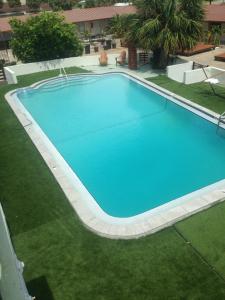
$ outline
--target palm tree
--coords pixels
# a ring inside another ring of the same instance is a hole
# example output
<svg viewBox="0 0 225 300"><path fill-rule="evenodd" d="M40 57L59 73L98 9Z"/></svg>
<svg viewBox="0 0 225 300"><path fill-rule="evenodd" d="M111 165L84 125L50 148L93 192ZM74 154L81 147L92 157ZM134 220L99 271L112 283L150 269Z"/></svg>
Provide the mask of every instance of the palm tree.
<svg viewBox="0 0 225 300"><path fill-rule="evenodd" d="M217 25L213 25L210 30L206 32L207 39L207 43L210 43L214 45L219 46L221 41L221 37L224 35L225 31L222 27L223 26Z"/></svg>
<svg viewBox="0 0 225 300"><path fill-rule="evenodd" d="M135 14L129 14L127 15L115 16L111 21L109 25L109 33L112 33L115 37L120 38L121 38L128 49L128 65L130 69L137 69L137 48L139 45L139 28L140 28L142 24L140 18Z"/></svg>
<svg viewBox="0 0 225 300"><path fill-rule="evenodd" d="M168 63L169 54L175 53L177 49L189 49L193 48L202 36L202 23L203 15L202 0L137 0L136 4L139 10L140 18L143 18L144 23L140 31L140 41L143 48L153 50L153 60L155 67L161 68L165 68Z"/></svg>

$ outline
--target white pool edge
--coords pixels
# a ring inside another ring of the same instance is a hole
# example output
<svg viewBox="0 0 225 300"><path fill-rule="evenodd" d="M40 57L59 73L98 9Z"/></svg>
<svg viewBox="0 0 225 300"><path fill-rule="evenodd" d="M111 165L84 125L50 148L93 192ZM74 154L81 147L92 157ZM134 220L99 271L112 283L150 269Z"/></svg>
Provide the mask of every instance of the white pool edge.
<svg viewBox="0 0 225 300"><path fill-rule="evenodd" d="M113 217L104 212L82 184L76 175L35 121L16 96L14 90L4 95L7 101L43 158L59 184L67 197L71 205L84 225L89 229L97 234L108 238L119 239L127 239L136 238L150 234L172 225L178 221L218 203L225 199L225 179L214 184L169 202L165 204L133 217L125 218L119 218ZM216 124L218 119L219 115L192 102L184 98L169 92L150 82L137 76L131 75L126 72L108 72L105 74L98 74L101 76L112 74L122 74L132 79L167 98L172 101ZM49 79L36 83L30 86L36 88L42 84L49 81ZM84 76L99 75L94 73L85 73L71 76Z"/></svg>

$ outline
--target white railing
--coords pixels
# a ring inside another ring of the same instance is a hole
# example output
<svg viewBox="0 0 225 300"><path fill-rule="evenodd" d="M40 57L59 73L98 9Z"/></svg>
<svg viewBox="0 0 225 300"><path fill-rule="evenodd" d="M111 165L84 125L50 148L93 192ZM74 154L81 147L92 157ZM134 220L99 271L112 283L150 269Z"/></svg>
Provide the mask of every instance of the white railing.
<svg viewBox="0 0 225 300"><path fill-rule="evenodd" d="M218 125L217 123L218 127L220 123L221 122L225 120L225 112L224 112L219 116L218 121Z"/></svg>
<svg viewBox="0 0 225 300"><path fill-rule="evenodd" d="M24 280L23 275L22 276L24 264L18 260L13 248L10 236L5 217L1 204L0 205L0 264L0 293L3 300L31 300L33 299L28 293Z"/></svg>
<svg viewBox="0 0 225 300"><path fill-rule="evenodd" d="M68 80L68 76L67 73L65 69L61 64L60 67L60 72L59 76L65 76Z"/></svg>

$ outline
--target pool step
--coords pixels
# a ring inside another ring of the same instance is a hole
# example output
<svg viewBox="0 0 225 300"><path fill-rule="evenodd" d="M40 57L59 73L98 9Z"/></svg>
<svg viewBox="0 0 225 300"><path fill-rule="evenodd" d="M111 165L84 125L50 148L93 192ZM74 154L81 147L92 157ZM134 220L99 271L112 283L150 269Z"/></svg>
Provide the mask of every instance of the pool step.
<svg viewBox="0 0 225 300"><path fill-rule="evenodd" d="M99 76L97 79L96 77L92 78L81 78L83 77L77 78L64 78L66 77L62 78L54 80L55 81L51 83L51 82L47 84L40 87L41 90L46 91L54 91L58 89L60 90L62 88L71 86L82 85L88 84L96 82L96 80L99 80Z"/></svg>
<svg viewBox="0 0 225 300"><path fill-rule="evenodd" d="M217 126L217 132L220 126L220 123L223 123L224 125L225 121L225 111L219 116Z"/></svg>
<svg viewBox="0 0 225 300"><path fill-rule="evenodd" d="M4 68L0 68L0 81L5 81L5 75L3 69Z"/></svg>

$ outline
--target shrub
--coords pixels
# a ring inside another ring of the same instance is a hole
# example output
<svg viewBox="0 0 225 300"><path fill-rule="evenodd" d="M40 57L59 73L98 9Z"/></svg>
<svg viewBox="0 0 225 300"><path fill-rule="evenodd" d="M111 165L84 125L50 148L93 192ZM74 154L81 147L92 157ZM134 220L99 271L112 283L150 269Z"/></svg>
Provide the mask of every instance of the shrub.
<svg viewBox="0 0 225 300"><path fill-rule="evenodd" d="M50 7L55 11L62 10L68 10L72 9L74 4L75 4L75 0L49 0L49 2L48 2Z"/></svg>
<svg viewBox="0 0 225 300"><path fill-rule="evenodd" d="M40 9L40 6L42 2L41 0L26 0L26 4L29 8L31 10L36 11Z"/></svg>
<svg viewBox="0 0 225 300"><path fill-rule="evenodd" d="M9 7L10 7L13 8L11 7L21 6L21 4L20 0L7 0Z"/></svg>
<svg viewBox="0 0 225 300"><path fill-rule="evenodd" d="M78 37L75 25L65 23L63 16L53 12L44 12L39 15L31 17L24 22L17 19L13 19L9 22L12 28L12 39L10 43L14 55L23 62L29 62L49 60L82 55L83 47Z"/></svg>

